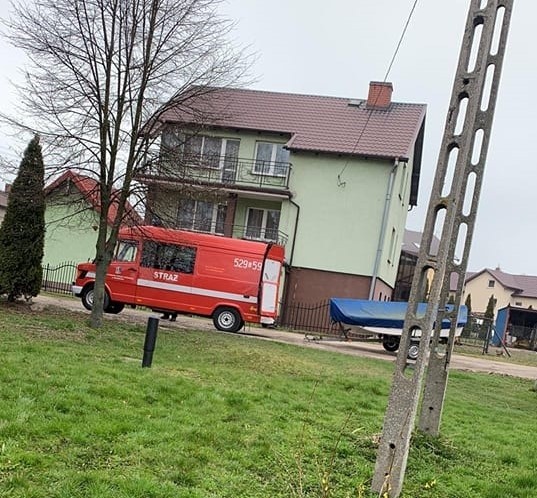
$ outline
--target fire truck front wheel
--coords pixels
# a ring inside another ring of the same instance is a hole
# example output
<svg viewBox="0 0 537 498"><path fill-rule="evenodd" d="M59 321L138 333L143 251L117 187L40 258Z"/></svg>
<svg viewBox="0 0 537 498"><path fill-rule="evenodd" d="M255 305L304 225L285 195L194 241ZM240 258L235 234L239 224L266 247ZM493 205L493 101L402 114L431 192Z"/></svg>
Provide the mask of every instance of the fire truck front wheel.
<svg viewBox="0 0 537 498"><path fill-rule="evenodd" d="M92 284L83 290L81 298L83 306L88 310L92 310L94 299L94 288ZM110 297L106 291L105 291L103 307L104 311L108 309L110 305Z"/></svg>
<svg viewBox="0 0 537 498"><path fill-rule="evenodd" d="M216 329L221 331L232 332L236 332L241 329L244 323L240 314L236 309L229 307L221 307L217 308L213 314L213 322Z"/></svg>

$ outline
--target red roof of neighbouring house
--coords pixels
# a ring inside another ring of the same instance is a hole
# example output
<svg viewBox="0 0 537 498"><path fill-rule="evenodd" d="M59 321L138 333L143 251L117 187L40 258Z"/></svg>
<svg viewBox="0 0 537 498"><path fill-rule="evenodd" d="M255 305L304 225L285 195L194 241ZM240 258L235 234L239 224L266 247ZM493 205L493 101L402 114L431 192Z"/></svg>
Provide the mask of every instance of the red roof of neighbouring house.
<svg viewBox="0 0 537 498"><path fill-rule="evenodd" d="M72 170L68 170L45 188L45 193L48 194L57 189L68 181L77 188L87 202L98 212L100 212L100 197L99 182L92 178L75 172ZM138 225L143 223L141 216L137 213L131 205L127 202L125 208L124 222L121 224L128 225ZM111 204L108 215L108 224L112 225L117 215L118 204L117 200ZM115 197L119 195L119 190L114 190L111 196Z"/></svg>
<svg viewBox="0 0 537 498"><path fill-rule="evenodd" d="M525 275L517 275L506 273L499 269L494 270L486 268L478 272L474 273L470 276L467 276L466 281L467 282L486 272L490 274L493 278L502 284L505 288L512 289L515 295L523 297L537 297L537 276Z"/></svg>
<svg viewBox="0 0 537 498"><path fill-rule="evenodd" d="M218 117L210 120L211 125L230 128L280 133L289 135L288 147L293 150L335 153L385 158L406 159L411 157L419 133L425 119L426 105L391 102L387 108L369 108L366 100L239 89L214 89L189 106L198 108L197 114L179 107L167 109L160 117L161 121L194 124L208 124L199 121L198 116L210 114Z"/></svg>

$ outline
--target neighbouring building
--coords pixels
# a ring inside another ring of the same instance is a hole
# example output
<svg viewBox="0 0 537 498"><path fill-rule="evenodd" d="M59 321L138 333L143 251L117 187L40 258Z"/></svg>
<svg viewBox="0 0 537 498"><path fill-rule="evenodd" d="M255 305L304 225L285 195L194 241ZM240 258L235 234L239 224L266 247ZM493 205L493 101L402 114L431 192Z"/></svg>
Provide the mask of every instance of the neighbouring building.
<svg viewBox="0 0 537 498"><path fill-rule="evenodd" d="M284 307L299 303L315 303L333 296L388 300L392 298L408 209L417 204L426 111L426 105L393 102L391 83L371 82L367 99L342 98L237 89L215 89L198 102L197 109L211 111L213 118L200 122L199 115L177 106L168 108L160 117L159 149L136 178L148 187L145 222L236 237L274 241L285 245L287 266L282 300Z"/></svg>
<svg viewBox="0 0 537 498"><path fill-rule="evenodd" d="M487 307L490 297L493 296L496 303L495 310L508 306L523 308L535 308L537 311L537 276L511 274L503 271L499 268L493 269L486 268L478 272L467 273L464 291L464 300L470 293L471 297L472 311L479 313L484 313Z"/></svg>
<svg viewBox="0 0 537 498"><path fill-rule="evenodd" d="M395 286L392 298L393 301L408 301L410 296L410 292L421 245L422 232L405 229L401 248L401 252ZM437 253L440 241L436 236L433 236L431 246L431 254ZM428 276L429 286L432 281L434 273L432 269Z"/></svg>
<svg viewBox="0 0 537 498"><path fill-rule="evenodd" d="M46 199L45 222L46 229L43 265L55 266L65 262L81 262L90 260L95 257L100 205L99 183L94 179L77 173L72 170L68 170L45 188ZM141 218L129 204L126 208L125 224L142 223ZM117 205L112 205L109 211L108 224L112 225L117 213Z"/></svg>
<svg viewBox="0 0 537 498"><path fill-rule="evenodd" d="M496 330L497 335L496 340L510 336L507 343L512 343L514 338L520 342L526 341L533 350L537 344L537 276L511 274L503 271L499 268L493 269L486 269L473 273L467 273L464 291L464 301L469 294L471 296L472 312L477 316L484 316L490 297L494 299L494 307Z"/></svg>

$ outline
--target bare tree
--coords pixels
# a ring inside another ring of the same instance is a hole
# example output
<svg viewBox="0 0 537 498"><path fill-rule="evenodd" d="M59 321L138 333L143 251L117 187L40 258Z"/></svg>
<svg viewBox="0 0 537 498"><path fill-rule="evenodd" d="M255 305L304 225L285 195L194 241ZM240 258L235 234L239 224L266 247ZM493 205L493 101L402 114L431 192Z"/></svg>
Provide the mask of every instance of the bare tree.
<svg viewBox="0 0 537 498"><path fill-rule="evenodd" d="M19 0L14 2L11 19L4 22L9 40L28 55L30 62L24 83L19 89L24 119L3 116L12 124L40 134L47 156L47 164L55 168L75 167L79 172L95 177L99 182L100 214L96 252L95 302L91 316L91 325L98 328L102 323L105 273L111 260L126 201L132 193L133 177L143 164L146 151L158 132L160 115L172 106L200 118L209 110L196 107L213 88L234 85L242 78L249 63L242 50L236 50L227 40L233 25L217 13L222 0L37 0L33 3ZM107 223L110 206L115 202L119 208L111 229Z"/></svg>

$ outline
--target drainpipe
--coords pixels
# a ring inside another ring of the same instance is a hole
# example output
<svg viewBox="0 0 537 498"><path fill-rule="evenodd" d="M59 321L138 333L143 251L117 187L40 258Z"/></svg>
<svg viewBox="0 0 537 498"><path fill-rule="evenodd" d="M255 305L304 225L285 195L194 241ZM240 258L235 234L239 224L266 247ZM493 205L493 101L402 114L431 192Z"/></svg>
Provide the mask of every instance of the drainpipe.
<svg viewBox="0 0 537 498"><path fill-rule="evenodd" d="M297 231L300 213L300 207L297 203L290 199L289 200L290 204L296 207L296 214L295 225L293 235L293 240L290 253L289 262L285 266L285 277L284 289L282 295L282 302L284 307L284 316L287 310L285 306L287 304L287 300L289 288L289 280L290 268L292 265L294 254Z"/></svg>
<svg viewBox="0 0 537 498"><path fill-rule="evenodd" d="M377 279L382 255L386 229L388 221L388 217L394 182L396 171L399 164L399 159L396 159L392 168L389 179L386 194L379 238L378 246L374 266L369 292L368 300L373 300L376 283Z"/></svg>
<svg viewBox="0 0 537 498"><path fill-rule="evenodd" d="M293 235L293 239L290 256L289 261L289 266L291 266L293 261L295 246L297 232L300 213L300 206L295 202L293 200L289 199L290 204L291 204L296 207L297 212L295 222L294 232Z"/></svg>

